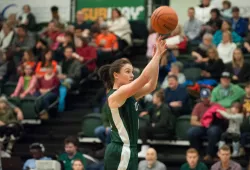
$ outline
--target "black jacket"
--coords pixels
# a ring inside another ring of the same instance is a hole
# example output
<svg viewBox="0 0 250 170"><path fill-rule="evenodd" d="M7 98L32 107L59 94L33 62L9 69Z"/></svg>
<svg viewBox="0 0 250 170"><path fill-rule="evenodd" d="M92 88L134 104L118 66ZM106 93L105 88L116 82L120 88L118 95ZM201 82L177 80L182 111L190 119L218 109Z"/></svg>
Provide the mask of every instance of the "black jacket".
<svg viewBox="0 0 250 170"><path fill-rule="evenodd" d="M216 60L208 60L208 61L205 65L205 71L209 72L211 74L211 78L217 80L217 82L220 78L221 74L224 70L225 67L223 61L220 59Z"/></svg>
<svg viewBox="0 0 250 170"><path fill-rule="evenodd" d="M233 80L233 83L242 83L246 82L250 80L250 64L248 63L244 63L242 68L240 70L238 74L239 75L236 75L238 78L238 81ZM226 71L227 71L231 73L231 75L235 75L234 72L234 69L232 63L230 63L226 65Z"/></svg>
<svg viewBox="0 0 250 170"><path fill-rule="evenodd" d="M29 13L27 17L28 21L27 29L32 32L35 32L36 30L36 21L35 16L31 13ZM19 20L22 20L22 16L21 17L20 15Z"/></svg>

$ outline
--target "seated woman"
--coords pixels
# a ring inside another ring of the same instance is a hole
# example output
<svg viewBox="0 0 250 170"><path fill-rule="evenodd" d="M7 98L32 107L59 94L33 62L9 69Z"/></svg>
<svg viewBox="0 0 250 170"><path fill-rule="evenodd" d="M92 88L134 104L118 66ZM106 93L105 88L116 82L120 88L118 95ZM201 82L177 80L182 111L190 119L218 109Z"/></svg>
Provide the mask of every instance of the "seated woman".
<svg viewBox="0 0 250 170"><path fill-rule="evenodd" d="M170 75L176 75L178 78L178 82L179 84L183 84L186 80L185 75L182 73L181 73L183 66L184 65L180 62L178 61L176 62L171 64L171 69L169 73L167 74ZM166 76L161 86L162 89L164 89L168 87L168 76Z"/></svg>
<svg viewBox="0 0 250 170"><path fill-rule="evenodd" d="M23 114L21 110L19 108L8 102L6 98L2 97L0 99L0 148L2 148L1 155L2 156L10 157L13 146L17 138L20 137L20 134L22 130L22 127L19 121L23 120ZM6 152L3 151L3 143L6 139L8 140L7 143Z"/></svg>
<svg viewBox="0 0 250 170"><path fill-rule="evenodd" d="M213 48L211 47L215 47L212 42L213 36L212 34L207 33L203 35L202 43L199 44L198 48L191 53L192 57L194 57L195 61L195 63L206 63L209 59L207 53L208 55L208 49Z"/></svg>
<svg viewBox="0 0 250 170"><path fill-rule="evenodd" d="M233 58L232 62L226 65L226 71L230 72L231 74L232 76L233 74L232 81L234 83L242 83L246 82L250 80L250 71L249 69L250 65L244 61L244 57L242 53L241 49L238 48L234 50L233 54Z"/></svg>
<svg viewBox="0 0 250 170"><path fill-rule="evenodd" d="M34 56L32 51L30 50L26 50L25 52L24 50L24 55L21 62L18 67L17 70L19 74L23 74L22 73L23 68L27 65L30 65L32 68L33 69L35 68L36 62L34 60Z"/></svg>
<svg viewBox="0 0 250 170"><path fill-rule="evenodd" d="M48 118L48 114L47 111L50 105L55 101L58 96L58 88L60 84L59 80L54 72L54 69L52 65L48 65L46 68L46 72L43 77L39 78L38 81L38 90L39 90L38 94L41 95L45 95L40 109L43 110L42 115L41 113L41 118L46 119Z"/></svg>
<svg viewBox="0 0 250 170"><path fill-rule="evenodd" d="M244 42L244 53L250 53L250 21L248 27L248 32Z"/></svg>
<svg viewBox="0 0 250 170"><path fill-rule="evenodd" d="M227 31L223 32L223 39L221 43L219 44L217 48L219 56L222 60L224 64L226 64L232 62L233 57L233 53L236 48L237 48L236 44L232 42L232 36L231 32Z"/></svg>
<svg viewBox="0 0 250 170"><path fill-rule="evenodd" d="M151 138L153 134L166 134L166 133L170 136L173 134L175 126L175 117L171 112L168 106L164 103L165 99L164 95L164 91L160 90L154 93L153 97L153 101L154 107L148 113L150 116L150 122L147 126L139 128L139 135L142 142L141 152L137 153L139 157L145 157L146 155L147 150L149 147L148 142L147 144L147 139ZM142 115L141 115L139 116L144 116Z"/></svg>
<svg viewBox="0 0 250 170"><path fill-rule="evenodd" d="M54 74L55 73L57 72L57 62L52 58L53 54L52 50L47 49L44 54L44 56L43 56L41 61L39 62L38 63L35 70L36 76L40 77L44 76L47 70L48 65L49 66L52 66Z"/></svg>
<svg viewBox="0 0 250 170"><path fill-rule="evenodd" d="M7 51L10 46L14 36L14 32L12 24L9 22L5 22L7 23L3 23L2 28L0 32L0 50L5 51Z"/></svg>
<svg viewBox="0 0 250 170"><path fill-rule="evenodd" d="M33 70L31 66L29 65L25 65L24 70L24 75L20 76L18 83L15 90L13 94L11 94L11 97L18 97L23 98L27 96L34 96L37 90L37 79L33 72Z"/></svg>
<svg viewBox="0 0 250 170"><path fill-rule="evenodd" d="M227 31L231 31L231 23L230 25L229 21L224 20L221 27L221 30L217 30L214 35L213 42L217 47L220 43L221 43L223 35L223 32ZM239 36L236 32L232 31L232 42L233 42L237 44L242 43L243 40L241 36Z"/></svg>
<svg viewBox="0 0 250 170"><path fill-rule="evenodd" d="M221 74L224 70L224 65L223 61L219 58L217 50L215 47L211 47L213 48L209 48L207 53L208 57L208 61L207 62L204 66L204 68L201 73L201 77L204 79L200 81L198 81L198 84L207 84L204 82L208 82L208 80L215 80L217 82L219 81Z"/></svg>

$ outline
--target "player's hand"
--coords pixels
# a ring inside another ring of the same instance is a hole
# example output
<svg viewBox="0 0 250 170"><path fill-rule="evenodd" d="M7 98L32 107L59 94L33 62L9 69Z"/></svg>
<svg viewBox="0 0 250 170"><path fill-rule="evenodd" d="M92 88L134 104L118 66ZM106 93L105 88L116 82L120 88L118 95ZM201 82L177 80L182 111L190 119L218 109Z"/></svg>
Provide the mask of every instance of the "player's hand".
<svg viewBox="0 0 250 170"><path fill-rule="evenodd" d="M157 48L153 50L155 51L154 53L155 55L153 56L160 56L158 57L166 56L167 48L165 41L162 36L159 36L156 41L155 47L153 48Z"/></svg>

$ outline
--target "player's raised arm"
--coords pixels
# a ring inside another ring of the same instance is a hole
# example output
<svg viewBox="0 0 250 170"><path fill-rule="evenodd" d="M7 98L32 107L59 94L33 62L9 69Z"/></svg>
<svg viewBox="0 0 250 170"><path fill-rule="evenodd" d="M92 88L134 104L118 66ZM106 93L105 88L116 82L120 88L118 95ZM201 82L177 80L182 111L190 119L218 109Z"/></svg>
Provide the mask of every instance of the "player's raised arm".
<svg viewBox="0 0 250 170"><path fill-rule="evenodd" d="M162 56L165 56L166 49L165 45L165 41L160 37L157 39L156 46L156 51L154 56L147 66L145 68L142 73L136 80L132 81L133 79L133 68L131 64L128 60L124 59L117 60L113 63L111 65L107 65L100 68L99 73L101 79L106 83L106 87L109 89L116 89L116 90L108 99L109 105L111 108L115 108L119 107L124 104L127 98L128 98L134 95L141 89L149 82L153 80L158 79L158 73L155 73L159 71L159 63Z"/></svg>

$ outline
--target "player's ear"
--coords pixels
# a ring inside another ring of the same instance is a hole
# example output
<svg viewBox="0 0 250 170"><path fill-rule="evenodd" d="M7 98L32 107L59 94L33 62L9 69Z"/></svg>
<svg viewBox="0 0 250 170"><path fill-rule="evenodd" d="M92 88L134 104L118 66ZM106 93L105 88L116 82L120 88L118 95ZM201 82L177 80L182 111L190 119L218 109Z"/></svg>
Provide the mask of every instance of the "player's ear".
<svg viewBox="0 0 250 170"><path fill-rule="evenodd" d="M116 79L118 78L118 73L114 72L113 75L115 80Z"/></svg>

